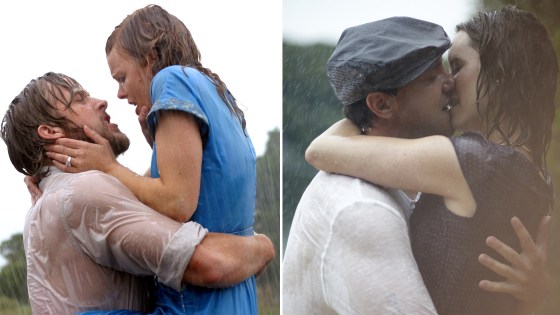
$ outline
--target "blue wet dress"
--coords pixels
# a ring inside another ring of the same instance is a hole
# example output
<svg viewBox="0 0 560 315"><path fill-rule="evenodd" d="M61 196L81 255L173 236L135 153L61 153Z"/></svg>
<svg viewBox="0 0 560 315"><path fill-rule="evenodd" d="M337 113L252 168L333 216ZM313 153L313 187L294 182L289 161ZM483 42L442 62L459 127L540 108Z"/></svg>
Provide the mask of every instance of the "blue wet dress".
<svg viewBox="0 0 560 315"><path fill-rule="evenodd" d="M182 111L191 115L197 119L203 141L203 153L199 202L191 220L199 223L211 232L229 233L244 236L253 235L253 227L256 196L256 156L250 137L245 134L237 117L232 114L220 97L213 82L204 74L193 68L178 66L170 66L158 72L152 81L151 92L152 108L148 116L148 123L151 134L155 134L158 121L158 113L165 110ZM209 314L246 315L257 314L256 282L254 276L237 285L226 289L212 289L186 285L178 292L158 282L154 296L157 309L151 314ZM157 144L154 140L151 168L151 177L159 177L157 161ZM82 314L141 314L137 312L116 310L111 312L90 312Z"/></svg>

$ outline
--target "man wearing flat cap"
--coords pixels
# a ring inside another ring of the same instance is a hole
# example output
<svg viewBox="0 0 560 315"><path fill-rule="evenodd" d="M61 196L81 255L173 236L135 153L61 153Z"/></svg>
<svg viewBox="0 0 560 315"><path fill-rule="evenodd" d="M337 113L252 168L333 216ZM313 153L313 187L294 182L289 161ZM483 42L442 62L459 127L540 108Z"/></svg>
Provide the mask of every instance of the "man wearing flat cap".
<svg viewBox="0 0 560 315"><path fill-rule="evenodd" d="M437 314L411 253L407 223L415 201L415 196L409 196L401 190L383 188L356 178L319 172L305 191L295 212L283 261L282 308L285 314ZM407 17L394 17L353 27L344 31L327 65L329 81L342 105L344 114L367 135L413 138L437 134L450 135L452 131L448 113L442 110L449 104L448 94L453 87L453 81L443 67L441 56L450 46L449 38L441 26Z"/></svg>

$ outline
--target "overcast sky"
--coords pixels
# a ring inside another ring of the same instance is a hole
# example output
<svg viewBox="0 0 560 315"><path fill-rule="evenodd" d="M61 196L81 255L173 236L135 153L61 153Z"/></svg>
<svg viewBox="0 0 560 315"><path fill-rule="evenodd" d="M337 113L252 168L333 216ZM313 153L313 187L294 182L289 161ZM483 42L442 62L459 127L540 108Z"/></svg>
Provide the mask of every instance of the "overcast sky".
<svg viewBox="0 0 560 315"><path fill-rule="evenodd" d="M159 5L182 20L190 30L201 52L203 65L219 75L236 98L245 112L248 130L258 155L264 153L268 132L281 126L281 48L282 43L281 14L282 6L280 1L236 0L194 1L190 0L176 1L66 1L30 1L21 0L7 2L0 11L0 28L2 32L2 48L0 52L2 67L0 98L0 113L2 117L13 99L30 80L50 71L61 72L74 77L95 97L108 100L108 112L123 132L129 135L132 144L128 152L118 160L136 172L142 173L148 168L151 152L140 132L134 110L127 102L116 98L117 84L111 77L106 62L104 49L106 39L117 24L136 9L151 3ZM22 232L25 216L30 206L30 199L21 174L15 171L9 159L4 141L0 141L0 173L3 177L0 183L2 202L0 209L0 242L8 239L15 233Z"/></svg>
<svg viewBox="0 0 560 315"><path fill-rule="evenodd" d="M454 26L474 14L476 0L337 0L284 0L283 27L283 33L284 39L294 43L303 44L319 42L335 45L343 30L349 27L393 16L408 16L425 20L442 25L450 37L454 37Z"/></svg>

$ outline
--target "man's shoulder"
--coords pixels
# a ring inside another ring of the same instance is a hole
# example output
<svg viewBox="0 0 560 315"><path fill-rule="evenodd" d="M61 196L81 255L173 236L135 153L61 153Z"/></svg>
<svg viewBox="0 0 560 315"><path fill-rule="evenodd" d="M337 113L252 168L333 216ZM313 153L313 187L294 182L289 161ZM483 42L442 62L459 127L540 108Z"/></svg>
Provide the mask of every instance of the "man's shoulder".
<svg viewBox="0 0 560 315"><path fill-rule="evenodd" d="M348 194L356 197L358 196L364 199L387 199L391 200L393 199L386 188L358 178L338 174L328 173L320 171L313 179L309 186L309 187L331 192L337 195Z"/></svg>
<svg viewBox="0 0 560 315"><path fill-rule="evenodd" d="M110 190L116 187L124 187L124 185L118 181L115 177L104 173L100 171L93 170L75 174L69 179L70 187L75 188L85 189L94 192L98 192L103 191Z"/></svg>
<svg viewBox="0 0 560 315"><path fill-rule="evenodd" d="M323 172L319 172L307 187L298 204L298 208L311 208L315 211L326 211L330 213L334 213L348 209L355 211L375 212L379 208L387 209L392 213L396 213L402 215L403 211L402 206L387 189L381 186L375 185L357 178Z"/></svg>
<svg viewBox="0 0 560 315"><path fill-rule="evenodd" d="M45 198L41 201L40 211L55 211L59 213L59 217L63 218L67 227L76 227L81 225L84 220L95 222L99 217L114 213L113 209L122 209L134 205L141 204L131 191L114 177L98 171L89 171L75 174L55 174L45 186Z"/></svg>
<svg viewBox="0 0 560 315"><path fill-rule="evenodd" d="M47 194L55 194L64 198L66 202L76 203L85 202L90 202L97 199L102 195L123 195L127 197L134 197L130 190L114 177L99 171L94 170L73 174L55 173L47 177L45 182L44 189Z"/></svg>
<svg viewBox="0 0 560 315"><path fill-rule="evenodd" d="M39 183L39 187L41 190L50 192L57 191L62 191L85 186L92 189L96 189L93 184L99 181L103 182L103 181L113 177L102 172L94 170L78 173L66 173L53 168L51 168L47 176Z"/></svg>

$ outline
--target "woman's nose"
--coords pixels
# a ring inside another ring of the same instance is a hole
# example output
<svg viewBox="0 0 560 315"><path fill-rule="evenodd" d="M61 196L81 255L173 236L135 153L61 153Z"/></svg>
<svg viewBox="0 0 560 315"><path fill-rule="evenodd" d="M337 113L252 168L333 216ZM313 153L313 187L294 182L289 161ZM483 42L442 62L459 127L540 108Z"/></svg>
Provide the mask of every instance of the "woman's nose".
<svg viewBox="0 0 560 315"><path fill-rule="evenodd" d="M122 99L126 99L127 97L127 95L124 89L120 83L119 86L117 93L117 98Z"/></svg>

